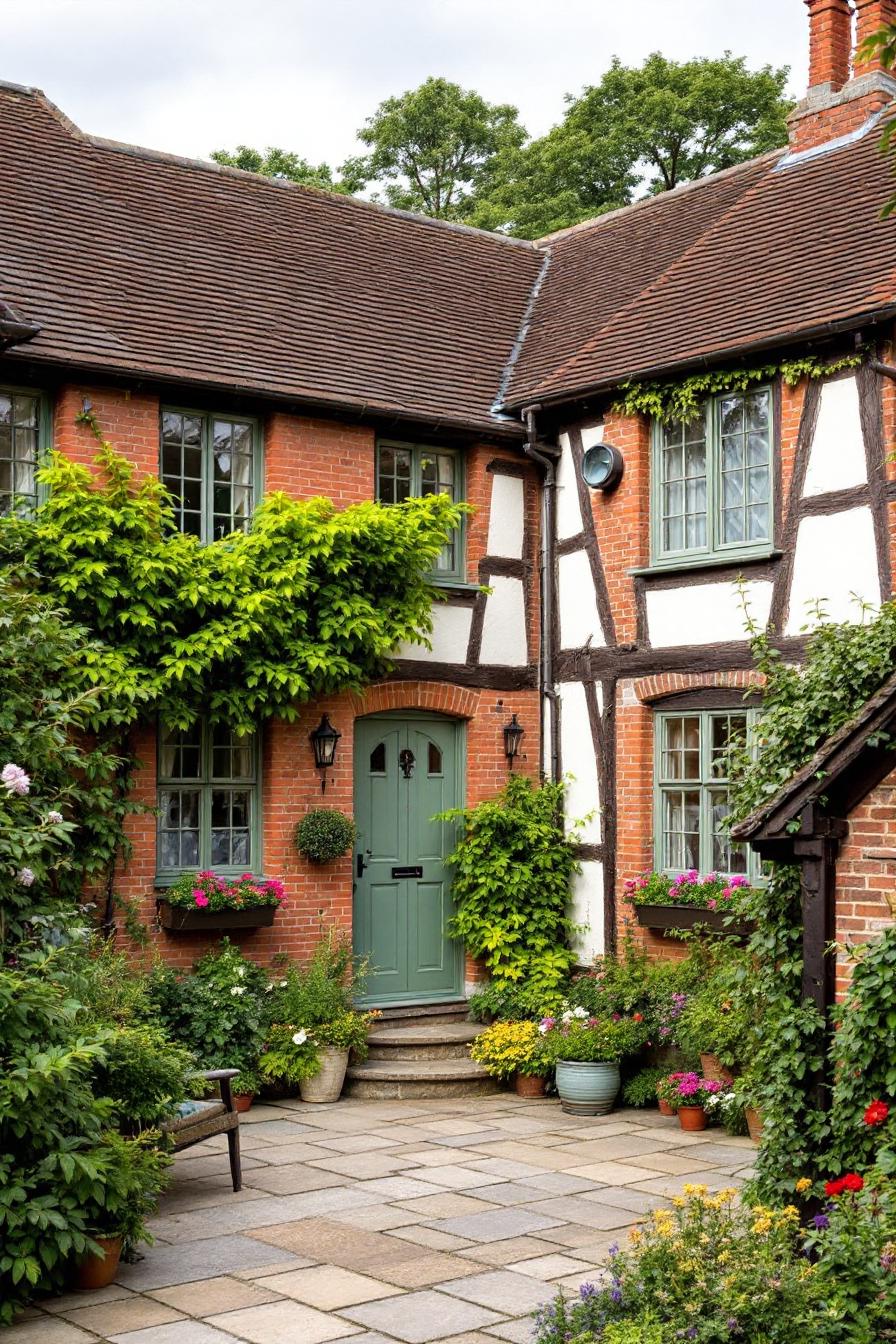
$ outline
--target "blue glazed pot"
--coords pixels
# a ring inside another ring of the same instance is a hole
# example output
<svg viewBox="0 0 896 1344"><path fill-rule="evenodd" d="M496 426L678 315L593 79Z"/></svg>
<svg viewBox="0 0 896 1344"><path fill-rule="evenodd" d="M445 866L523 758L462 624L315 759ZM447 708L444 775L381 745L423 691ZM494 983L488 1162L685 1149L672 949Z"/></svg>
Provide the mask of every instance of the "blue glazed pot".
<svg viewBox="0 0 896 1344"><path fill-rule="evenodd" d="M611 1112L620 1088L620 1072L618 1063L603 1063L566 1061L560 1060L556 1066L556 1084L563 1110L570 1113L584 1115L601 1115Z"/></svg>

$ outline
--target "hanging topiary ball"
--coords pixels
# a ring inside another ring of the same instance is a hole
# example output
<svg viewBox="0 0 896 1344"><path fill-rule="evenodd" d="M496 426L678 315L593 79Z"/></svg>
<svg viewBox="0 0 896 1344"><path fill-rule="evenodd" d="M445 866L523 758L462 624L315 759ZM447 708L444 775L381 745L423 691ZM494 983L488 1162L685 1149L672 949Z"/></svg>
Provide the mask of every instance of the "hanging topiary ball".
<svg viewBox="0 0 896 1344"><path fill-rule="evenodd" d="M299 853L311 862L320 864L329 862L344 855L353 845L356 832L353 820L335 809L316 808L309 811L296 826L294 836L295 846Z"/></svg>

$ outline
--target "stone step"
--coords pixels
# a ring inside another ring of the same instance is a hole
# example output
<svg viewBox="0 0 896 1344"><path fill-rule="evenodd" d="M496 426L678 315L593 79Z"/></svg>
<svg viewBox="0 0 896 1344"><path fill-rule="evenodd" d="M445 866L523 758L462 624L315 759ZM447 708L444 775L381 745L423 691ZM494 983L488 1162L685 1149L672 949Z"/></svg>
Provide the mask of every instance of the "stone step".
<svg viewBox="0 0 896 1344"><path fill-rule="evenodd" d="M373 1061L410 1061L432 1059L469 1059L469 1044L483 1028L470 1022L426 1023L409 1025L377 1024L368 1037L369 1059Z"/></svg>
<svg viewBox="0 0 896 1344"><path fill-rule="evenodd" d="M492 1094L499 1090L499 1083L488 1075L482 1067L468 1059L425 1059L413 1061L371 1061L350 1067L346 1077L345 1094L354 1097L373 1099L451 1098Z"/></svg>
<svg viewBox="0 0 896 1344"><path fill-rule="evenodd" d="M468 1021L469 1016L469 1005L465 999L441 1003L395 1006L380 1009L379 1025L424 1025L436 1023L447 1023Z"/></svg>

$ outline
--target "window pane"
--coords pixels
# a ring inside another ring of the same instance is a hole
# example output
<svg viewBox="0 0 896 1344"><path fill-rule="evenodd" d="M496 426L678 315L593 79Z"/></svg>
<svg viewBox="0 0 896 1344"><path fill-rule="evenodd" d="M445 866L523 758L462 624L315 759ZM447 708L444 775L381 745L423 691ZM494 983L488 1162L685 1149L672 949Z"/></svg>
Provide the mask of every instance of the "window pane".
<svg viewBox="0 0 896 1344"><path fill-rule="evenodd" d="M233 780L254 778L254 759L255 739L254 734L235 734L226 725L217 725L212 731L212 778L216 780Z"/></svg>
<svg viewBox="0 0 896 1344"><path fill-rule="evenodd" d="M442 753L436 744L430 742L428 746L428 774L433 775L440 775L442 772Z"/></svg>
<svg viewBox="0 0 896 1344"><path fill-rule="evenodd" d="M383 503L399 503L411 496L411 454L409 450L386 446L381 446L379 452L377 478L377 499Z"/></svg>
<svg viewBox="0 0 896 1344"><path fill-rule="evenodd" d="M169 780L192 780L201 778L200 728L197 724L193 729L184 731L176 730L165 730L162 735L159 766L160 779Z"/></svg>
<svg viewBox="0 0 896 1344"><path fill-rule="evenodd" d="M39 398L28 394L0 392L0 513L5 514L15 508L17 512L29 513L37 503L35 474L38 452Z"/></svg>
<svg viewBox="0 0 896 1344"><path fill-rule="evenodd" d="M386 774L386 752L385 743L380 743L373 750L370 757L369 768L371 774Z"/></svg>
<svg viewBox="0 0 896 1344"><path fill-rule="evenodd" d="M211 861L214 866L227 866L244 865L250 862L250 845L251 795L248 790L224 790L216 789L212 791L211 808Z"/></svg>
<svg viewBox="0 0 896 1344"><path fill-rule="evenodd" d="M720 872L730 874L745 873L747 869L747 855L744 846L732 844L728 832L728 819L730 812L730 803L728 790L711 790L710 795L710 809L712 820L712 868Z"/></svg>
<svg viewBox="0 0 896 1344"><path fill-rule="evenodd" d="M663 547L665 551L705 549L708 539L707 516L707 465L704 417L699 417L687 423L673 422L664 427L661 452L660 475L662 506L661 532Z"/></svg>
<svg viewBox="0 0 896 1344"><path fill-rule="evenodd" d="M159 841L158 850L160 867L166 869L196 866L199 859L199 830L200 796L198 790L162 789L159 793L158 803L159 813Z"/></svg>
<svg viewBox="0 0 896 1344"><path fill-rule="evenodd" d="M700 866L700 794L698 790L668 790L663 794L663 809L662 866L682 871Z"/></svg>
<svg viewBox="0 0 896 1344"><path fill-rule="evenodd" d="M720 539L723 544L735 544L769 539L770 533L770 410L768 392L760 392L747 395L722 398L720 408L721 442Z"/></svg>
<svg viewBox="0 0 896 1344"><path fill-rule="evenodd" d="M253 452L252 427L241 422L215 419L212 426L213 515L212 522L212 535L216 538L228 535L237 530L246 530L252 512Z"/></svg>
<svg viewBox="0 0 896 1344"><path fill-rule="evenodd" d="M700 716L677 716L664 719L663 728L662 774L664 779L675 780L700 780Z"/></svg>

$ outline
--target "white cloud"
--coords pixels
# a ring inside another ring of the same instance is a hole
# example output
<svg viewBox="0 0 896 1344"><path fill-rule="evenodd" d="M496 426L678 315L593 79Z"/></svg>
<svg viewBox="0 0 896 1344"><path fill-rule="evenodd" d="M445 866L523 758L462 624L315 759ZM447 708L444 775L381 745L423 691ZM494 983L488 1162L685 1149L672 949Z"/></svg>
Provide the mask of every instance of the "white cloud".
<svg viewBox="0 0 896 1344"><path fill-rule="evenodd" d="M272 142L312 159L337 163L356 150L355 131L382 98L415 86L430 74L441 74L480 91L488 100L515 102L529 131L538 135L561 118L565 95L599 79L614 53L633 64L655 49L679 59L731 50L752 64L792 65L792 91L798 95L806 81L808 33L803 0L753 0L746 6L723 0L645 0L626 5L609 0L399 0L109 0L3 0L0 78L41 87L85 131L195 157L242 142L263 146Z"/></svg>

